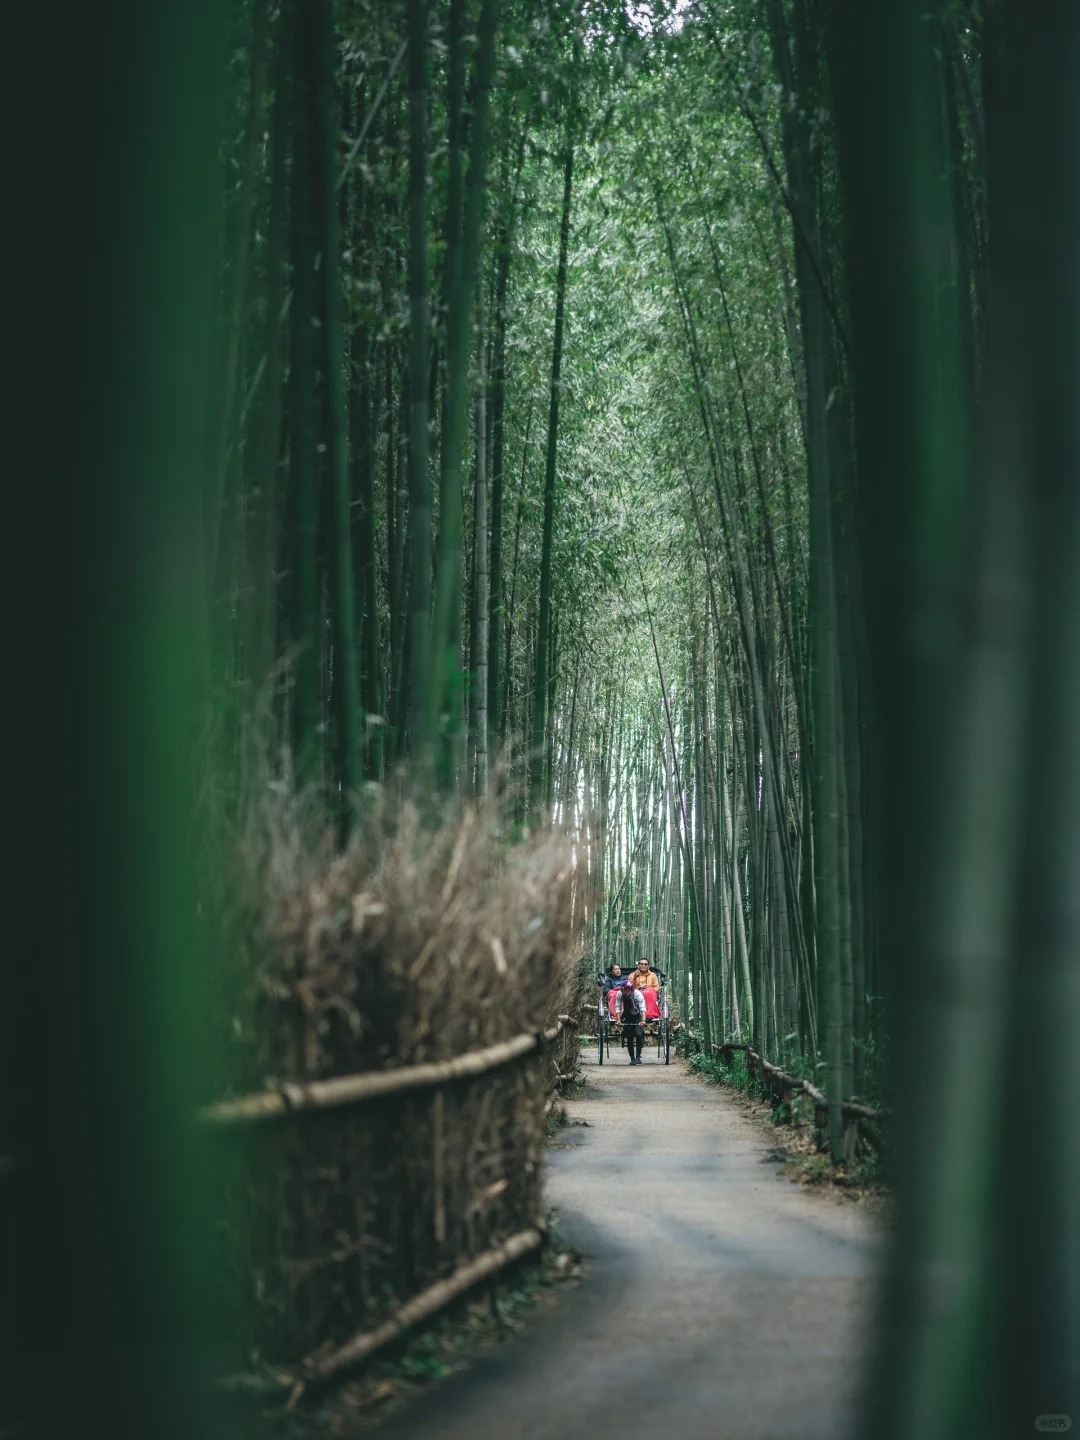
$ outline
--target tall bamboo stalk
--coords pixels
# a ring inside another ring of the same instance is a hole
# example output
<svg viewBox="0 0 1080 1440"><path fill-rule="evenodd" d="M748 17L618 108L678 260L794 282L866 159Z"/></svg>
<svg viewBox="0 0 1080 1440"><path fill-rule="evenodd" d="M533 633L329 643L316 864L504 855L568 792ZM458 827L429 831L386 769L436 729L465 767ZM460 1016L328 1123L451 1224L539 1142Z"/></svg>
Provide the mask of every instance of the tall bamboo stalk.
<svg viewBox="0 0 1080 1440"><path fill-rule="evenodd" d="M565 305L575 148L575 117L572 111L567 124L555 307L545 473L540 587L530 769L533 804L546 803L549 798L544 783L544 764L546 731L548 720L548 650L552 603L552 546L554 522L556 474L565 314Z"/></svg>

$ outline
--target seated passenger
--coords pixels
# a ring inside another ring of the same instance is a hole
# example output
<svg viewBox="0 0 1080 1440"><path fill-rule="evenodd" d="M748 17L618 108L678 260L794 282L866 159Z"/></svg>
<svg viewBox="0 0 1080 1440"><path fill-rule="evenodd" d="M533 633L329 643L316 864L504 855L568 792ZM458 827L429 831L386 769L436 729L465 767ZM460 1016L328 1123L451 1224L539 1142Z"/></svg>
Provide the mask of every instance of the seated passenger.
<svg viewBox="0 0 1080 1440"><path fill-rule="evenodd" d="M659 979L656 973L651 970L648 960L643 957L639 961L636 970L631 973L630 981L636 988L641 989L649 988L655 990L659 990Z"/></svg>

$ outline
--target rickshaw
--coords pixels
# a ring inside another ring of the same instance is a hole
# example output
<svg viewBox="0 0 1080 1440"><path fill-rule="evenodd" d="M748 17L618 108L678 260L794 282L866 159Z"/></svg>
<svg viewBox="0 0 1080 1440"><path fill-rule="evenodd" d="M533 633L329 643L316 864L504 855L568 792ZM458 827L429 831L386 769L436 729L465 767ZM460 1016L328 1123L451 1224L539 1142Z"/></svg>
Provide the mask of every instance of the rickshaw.
<svg viewBox="0 0 1080 1440"><path fill-rule="evenodd" d="M597 1011L598 1064L603 1065L606 1051L621 1047L623 1042L622 1023L617 1017L617 1012L609 999L619 987L608 971L596 976L600 989ZM655 1040L657 1059L669 1065L671 1040L669 1007L666 993L667 979L665 972L653 970L658 977L660 987L657 996L657 1013L645 1019L645 1034L642 1056Z"/></svg>

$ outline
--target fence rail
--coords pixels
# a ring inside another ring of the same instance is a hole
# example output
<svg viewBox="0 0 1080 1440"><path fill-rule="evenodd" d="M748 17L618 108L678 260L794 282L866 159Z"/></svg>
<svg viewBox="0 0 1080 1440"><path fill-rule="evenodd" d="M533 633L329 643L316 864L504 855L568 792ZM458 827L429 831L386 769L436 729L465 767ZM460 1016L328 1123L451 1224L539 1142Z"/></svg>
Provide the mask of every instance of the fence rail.
<svg viewBox="0 0 1080 1440"><path fill-rule="evenodd" d="M546 1226L539 1220L536 1225L513 1235L499 1245L459 1267L451 1274L415 1296L374 1330L360 1333L329 1354L308 1356L301 1364L296 1377L282 1377L283 1383L290 1383L289 1407L295 1405L305 1391L332 1379L342 1371L359 1364L404 1335L474 1287L540 1247L544 1242Z"/></svg>
<svg viewBox="0 0 1080 1440"><path fill-rule="evenodd" d="M750 1074L764 1083L781 1100L794 1093L803 1093L814 1102L815 1124L823 1130L830 1102L824 1093L809 1080L793 1076L767 1060L746 1043L730 1042L722 1044L713 1043L709 1048L712 1053L721 1057L730 1065L733 1055L742 1051L747 1057L747 1067ZM841 1114L850 1122L849 1130L856 1126L875 1150L881 1151L884 1145L880 1134L872 1125L887 1120L893 1115L890 1110L873 1108L852 1100L840 1101ZM690 1032L690 1038L700 1052L706 1048L704 1040Z"/></svg>
<svg viewBox="0 0 1080 1440"><path fill-rule="evenodd" d="M233 1127L275 1119L281 1122L328 1110L341 1116L343 1125L352 1107L426 1093L431 1100L429 1127L417 1143L430 1147L431 1194L420 1202L431 1207L430 1229L436 1248L444 1251L443 1266L454 1263L448 1168L455 1141L448 1135L450 1104L469 1104L469 1088L458 1091L455 1083L505 1071L513 1062L531 1059L544 1065L538 1093L527 1085L546 1118L576 1067L548 1048L561 1036L580 1029L578 1020L562 1014L544 1031L528 1032L448 1059L297 1083L282 1082L264 1091L211 1103L196 1114L203 1130L227 1131ZM305 1358L273 1363L259 1373L235 1374L221 1381L227 1389L255 1395L277 1396L295 1405L302 1395L374 1356L480 1283L487 1281L541 1247L547 1230L535 1194L495 1223L486 1250L470 1254L450 1271L415 1277L421 1286L408 1298L400 1298L391 1314L371 1315L360 1330L330 1337L338 1343L298 1346L294 1352ZM502 1178L487 1184L481 1174L471 1184L480 1186L470 1198L465 1234L469 1234L474 1218L503 1202L513 1188L513 1163L503 1159ZM287 1140L291 1127L258 1127L261 1133ZM507 1079L501 1090L520 1094L522 1081Z"/></svg>
<svg viewBox="0 0 1080 1440"><path fill-rule="evenodd" d="M542 1032L522 1033L511 1039L440 1062L426 1062L390 1070L360 1073L300 1083L283 1082L268 1091L216 1102L203 1108L197 1117L204 1124L221 1124L268 1119L310 1110L360 1104L411 1090L424 1089L466 1078L472 1078L511 1062L556 1039L565 1027L578 1025L570 1016L560 1016L556 1025Z"/></svg>

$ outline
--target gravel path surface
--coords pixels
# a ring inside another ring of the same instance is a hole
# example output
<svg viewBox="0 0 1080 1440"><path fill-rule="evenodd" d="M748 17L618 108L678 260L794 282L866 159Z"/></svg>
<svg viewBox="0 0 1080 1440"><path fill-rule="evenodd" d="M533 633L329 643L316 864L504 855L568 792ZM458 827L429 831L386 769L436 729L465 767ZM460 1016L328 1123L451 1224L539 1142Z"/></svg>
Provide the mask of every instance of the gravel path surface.
<svg viewBox="0 0 1080 1440"><path fill-rule="evenodd" d="M851 1203L796 1186L778 1175L769 1139L724 1093L690 1075L682 1061L660 1066L653 1052L636 1068L618 1051L600 1068L586 1051L584 1097L569 1103L572 1125L549 1155L548 1199L559 1211L562 1234L585 1255L585 1281L510 1343L429 1394L375 1433L385 1440L593 1440L652 1436L659 1440L843 1440L865 1329L877 1243L871 1218Z"/></svg>

